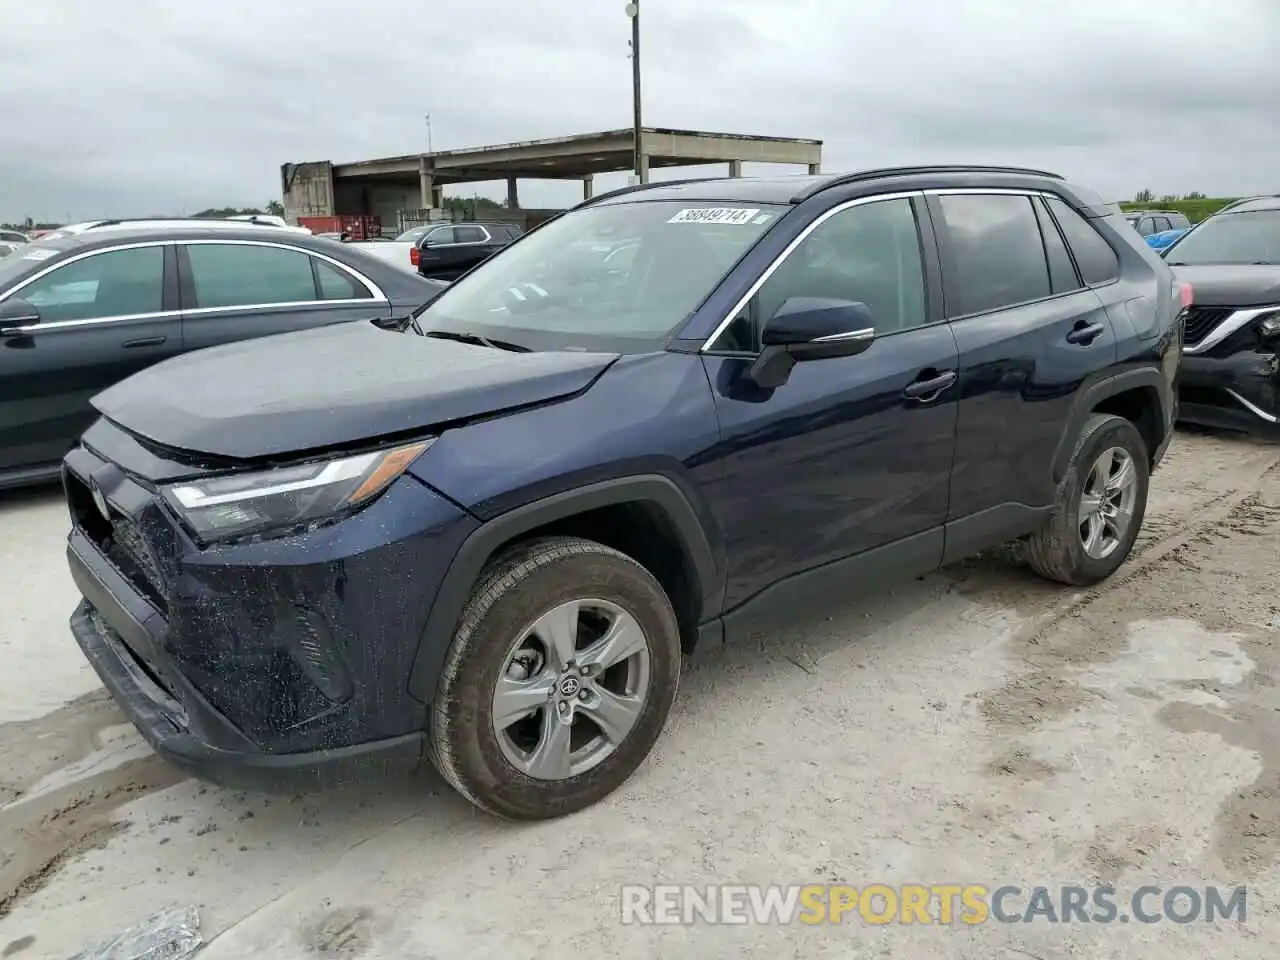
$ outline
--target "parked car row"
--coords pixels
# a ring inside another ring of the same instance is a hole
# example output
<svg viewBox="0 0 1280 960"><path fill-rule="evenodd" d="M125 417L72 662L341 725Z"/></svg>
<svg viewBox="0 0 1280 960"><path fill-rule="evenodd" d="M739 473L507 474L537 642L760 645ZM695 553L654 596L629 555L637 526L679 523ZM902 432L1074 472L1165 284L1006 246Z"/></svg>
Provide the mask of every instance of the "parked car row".
<svg viewBox="0 0 1280 960"><path fill-rule="evenodd" d="M524 232L518 225L500 220L430 223L407 230L393 240L377 239L345 242L366 250L373 256L431 279L454 280L518 238Z"/></svg>
<svg viewBox="0 0 1280 960"><path fill-rule="evenodd" d="M705 180L639 186L600 196L544 224L432 294L402 318L337 324L200 350L154 365L93 397L99 418L62 463L73 524L67 557L82 597L71 630L105 685L161 755L208 780L263 789L337 783L429 759L466 798L497 815L526 819L565 815L603 798L635 772L659 737L676 692L682 652L737 636L822 598L920 573L1015 537L1045 577L1081 587L1107 577L1126 559L1142 524L1149 479L1172 437L1183 312L1190 291L1106 202L1053 174L1017 168L918 167L833 176ZM205 281L206 249L227 244L225 232L203 236L118 233L116 255L163 247L159 311L210 332L203 291L213 288L255 317L222 251ZM424 283L352 245L277 233L269 241L247 234L236 243L288 248L309 265L311 299L365 300L358 286ZM54 271L103 253L82 236L47 258ZM45 308L13 333L39 344ZM4 283L8 302L41 281L35 274ZM101 326L129 339L136 312Z"/></svg>

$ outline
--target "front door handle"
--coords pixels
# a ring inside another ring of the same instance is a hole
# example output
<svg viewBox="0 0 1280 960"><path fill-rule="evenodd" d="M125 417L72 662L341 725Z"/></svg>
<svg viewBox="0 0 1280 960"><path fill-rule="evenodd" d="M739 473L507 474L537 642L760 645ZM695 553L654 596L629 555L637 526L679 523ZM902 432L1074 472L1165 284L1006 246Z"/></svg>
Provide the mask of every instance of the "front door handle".
<svg viewBox="0 0 1280 960"><path fill-rule="evenodd" d="M134 348L154 346L158 346L164 344L167 338L164 336L152 336L127 340L122 343L124 348Z"/></svg>
<svg viewBox="0 0 1280 960"><path fill-rule="evenodd" d="M904 390L904 396L910 399L925 402L933 400L943 391L956 382L957 376L956 371L946 371L925 379L918 379L907 386Z"/></svg>
<svg viewBox="0 0 1280 960"><path fill-rule="evenodd" d="M1105 326L1101 323L1095 323L1076 326L1066 336L1067 342L1079 345L1088 345L1101 334L1105 331Z"/></svg>

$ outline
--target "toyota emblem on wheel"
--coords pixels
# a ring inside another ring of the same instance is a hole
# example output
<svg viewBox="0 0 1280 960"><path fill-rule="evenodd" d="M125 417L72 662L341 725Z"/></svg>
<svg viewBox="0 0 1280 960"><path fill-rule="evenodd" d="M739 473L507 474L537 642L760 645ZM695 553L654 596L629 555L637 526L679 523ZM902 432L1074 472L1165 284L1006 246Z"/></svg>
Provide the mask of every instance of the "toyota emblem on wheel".
<svg viewBox="0 0 1280 960"><path fill-rule="evenodd" d="M582 686L578 678L570 676L563 679L559 688L561 696L566 698L576 696Z"/></svg>

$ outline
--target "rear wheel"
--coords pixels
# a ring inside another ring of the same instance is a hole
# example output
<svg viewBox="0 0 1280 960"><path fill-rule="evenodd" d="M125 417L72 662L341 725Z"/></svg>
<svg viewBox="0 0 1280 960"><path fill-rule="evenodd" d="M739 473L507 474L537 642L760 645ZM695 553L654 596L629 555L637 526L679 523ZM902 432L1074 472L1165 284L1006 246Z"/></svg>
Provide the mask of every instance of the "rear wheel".
<svg viewBox="0 0 1280 960"><path fill-rule="evenodd" d="M1030 566L1043 577L1073 585L1088 585L1109 577L1127 559L1144 519L1149 483L1149 460L1144 440L1131 422L1115 415L1095 414L1086 422L1058 491L1054 515L1026 542L1025 557Z"/></svg>
<svg viewBox="0 0 1280 960"><path fill-rule="evenodd" d="M448 781L472 802L492 813L512 819L541 819L565 815L593 804L621 785L643 762L661 732L678 687L681 652L677 621L665 592L649 572L626 555L592 541L558 537L533 541L497 558L481 577L463 614L440 678L429 730L433 762Z"/></svg>

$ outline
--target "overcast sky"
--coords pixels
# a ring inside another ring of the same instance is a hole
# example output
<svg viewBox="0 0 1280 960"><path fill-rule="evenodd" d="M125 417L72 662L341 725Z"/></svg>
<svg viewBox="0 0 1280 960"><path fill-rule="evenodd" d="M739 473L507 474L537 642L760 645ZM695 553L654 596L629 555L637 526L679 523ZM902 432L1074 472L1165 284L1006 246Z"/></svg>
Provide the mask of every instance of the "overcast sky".
<svg viewBox="0 0 1280 960"><path fill-rule="evenodd" d="M425 149L428 112L437 150L626 127L631 123L629 28L622 0L20 0L0 0L0 221L180 212L227 204L260 205L280 195L279 166L284 161L364 159ZM924 160L974 160L1031 164L1063 172L1116 199L1148 186L1157 193L1232 195L1280 189L1280 0L642 0L645 123L649 125L823 139L825 171ZM580 196L578 184L524 182L520 189L525 205L560 205Z"/></svg>

